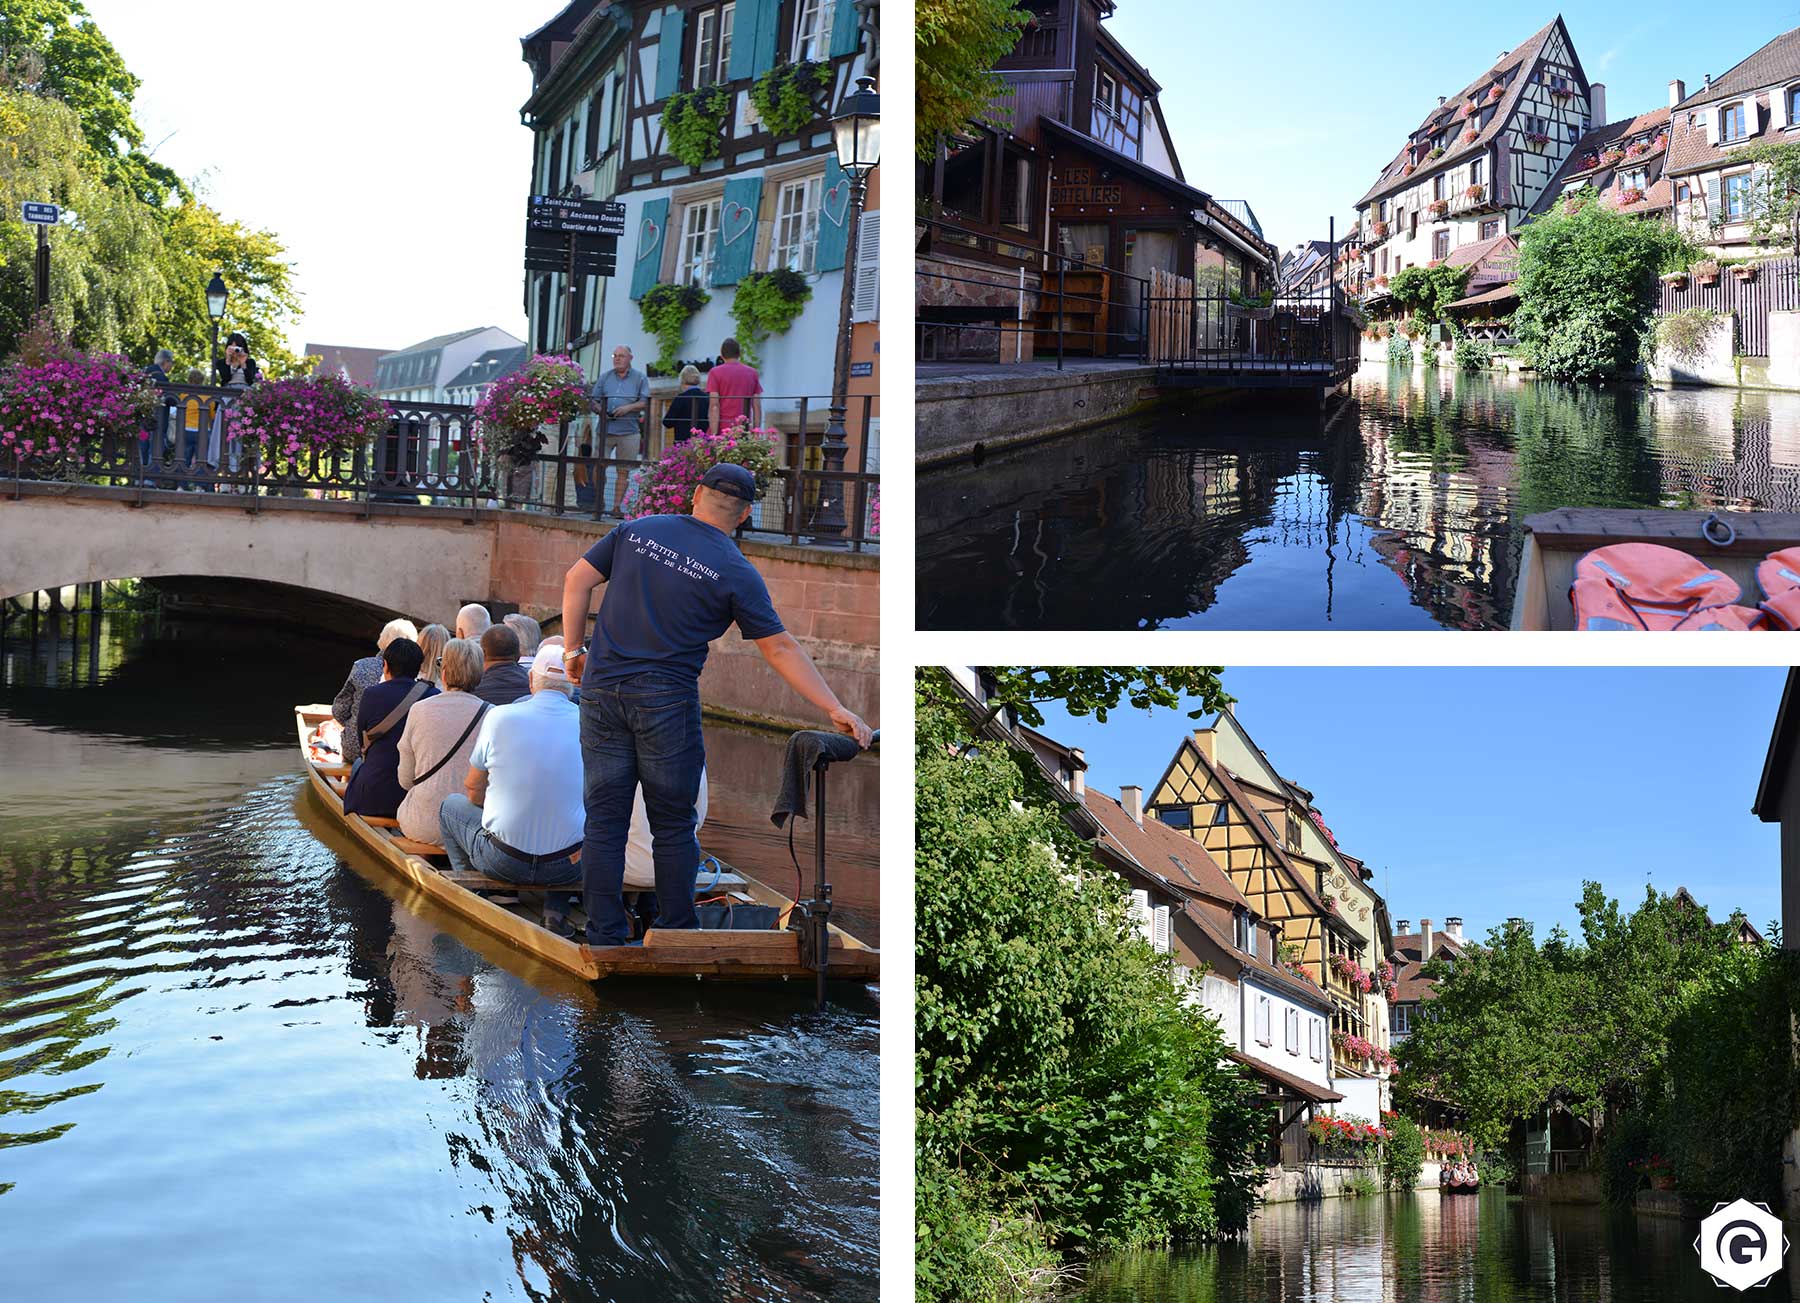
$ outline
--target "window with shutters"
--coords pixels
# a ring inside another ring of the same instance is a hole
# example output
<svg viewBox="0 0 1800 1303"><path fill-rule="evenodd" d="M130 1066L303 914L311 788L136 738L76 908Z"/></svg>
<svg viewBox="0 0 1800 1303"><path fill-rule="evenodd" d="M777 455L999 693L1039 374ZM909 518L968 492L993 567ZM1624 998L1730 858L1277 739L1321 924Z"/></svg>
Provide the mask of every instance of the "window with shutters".
<svg viewBox="0 0 1800 1303"><path fill-rule="evenodd" d="M1258 994L1256 998L1255 1017L1255 1039L1264 1046L1268 1046L1272 1043L1271 1026L1271 1001L1267 995Z"/></svg>
<svg viewBox="0 0 1800 1303"><path fill-rule="evenodd" d="M876 210L861 214L858 230L851 319L853 323L879 320L879 245L880 211Z"/></svg>
<svg viewBox="0 0 1800 1303"><path fill-rule="evenodd" d="M1470 161L1469 168L1469 185L1480 185L1483 181L1483 169L1484 159L1477 157Z"/></svg>
<svg viewBox="0 0 1800 1303"><path fill-rule="evenodd" d="M825 60L829 41L829 11L827 0L798 0L796 12L791 58L795 62Z"/></svg>
<svg viewBox="0 0 1800 1303"><path fill-rule="evenodd" d="M1788 87L1784 93L1786 108L1786 120L1790 130L1800 125L1800 85Z"/></svg>
<svg viewBox="0 0 1800 1303"><path fill-rule="evenodd" d="M692 86L696 88L711 85L729 80L729 63L735 16L735 0L733 2L692 12L691 16L694 23L694 52L690 70Z"/></svg>
<svg viewBox="0 0 1800 1303"><path fill-rule="evenodd" d="M823 174L815 175L783 183L778 191L773 238L771 244L769 270L788 269L808 274L815 270Z"/></svg>
<svg viewBox="0 0 1800 1303"><path fill-rule="evenodd" d="M1719 132L1721 142L1730 142L1744 139L1747 135L1744 105L1741 101L1726 106L1720 111Z"/></svg>
<svg viewBox="0 0 1800 1303"><path fill-rule="evenodd" d="M1485 240L1500 235L1500 220L1496 218L1483 220L1480 226L1480 237Z"/></svg>
<svg viewBox="0 0 1800 1303"><path fill-rule="evenodd" d="M704 287L709 284L717 238L721 200L715 197L710 200L688 204L683 210L676 282Z"/></svg>
<svg viewBox="0 0 1800 1303"><path fill-rule="evenodd" d="M1725 221L1738 222L1746 220L1749 202L1751 175L1746 172L1727 176L1723 178L1722 205Z"/></svg>
<svg viewBox="0 0 1800 1303"><path fill-rule="evenodd" d="M1308 1017L1308 1031L1309 1057L1316 1062L1323 1060L1323 1045L1324 1037L1322 1019Z"/></svg>
<svg viewBox="0 0 1800 1303"><path fill-rule="evenodd" d="M1447 257L1450 247L1449 242L1450 236L1448 230L1440 230L1433 233L1433 259L1440 261Z"/></svg>
<svg viewBox="0 0 1800 1303"><path fill-rule="evenodd" d="M1299 1014L1297 1009L1289 1008L1284 1011L1284 1044L1288 1053L1295 1055L1300 1054L1300 1043Z"/></svg>

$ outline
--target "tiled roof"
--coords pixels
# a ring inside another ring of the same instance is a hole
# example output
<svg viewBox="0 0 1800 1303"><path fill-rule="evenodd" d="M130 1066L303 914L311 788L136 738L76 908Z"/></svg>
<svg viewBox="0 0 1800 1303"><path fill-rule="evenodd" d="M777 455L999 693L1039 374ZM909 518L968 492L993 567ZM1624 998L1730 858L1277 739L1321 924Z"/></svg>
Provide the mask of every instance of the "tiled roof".
<svg viewBox="0 0 1800 1303"><path fill-rule="evenodd" d="M489 383L496 381L510 374L526 361L529 350L527 346L522 345L514 348L488 350L446 384L445 389L454 389Z"/></svg>
<svg viewBox="0 0 1800 1303"><path fill-rule="evenodd" d="M1800 27L1779 35L1735 65L1720 77L1681 101L1677 110L1732 97L1748 91L1761 89L1800 77Z"/></svg>
<svg viewBox="0 0 1800 1303"><path fill-rule="evenodd" d="M308 343L303 346L303 355L320 357L317 369L320 375L345 374L354 382L366 386L374 385L378 360L389 353L388 349Z"/></svg>
<svg viewBox="0 0 1800 1303"><path fill-rule="evenodd" d="M1618 176L1621 171L1638 167L1647 168L1649 183L1642 198L1630 205L1613 205L1628 213L1667 212L1672 192L1664 174L1665 156L1673 153L1669 143L1659 147L1656 142L1669 134L1672 110L1663 107L1593 129L1581 138L1533 206L1532 215L1547 213L1563 196L1564 187L1576 181L1585 181L1610 201L1619 192ZM1650 148L1615 165L1607 165L1602 158L1608 149L1623 148L1648 134Z"/></svg>
<svg viewBox="0 0 1800 1303"><path fill-rule="evenodd" d="M1490 286L1509 282L1516 276L1518 247L1516 237L1509 233L1502 234L1461 246L1451 251L1444 261L1448 266L1473 266L1474 270L1466 288L1480 290Z"/></svg>
<svg viewBox="0 0 1800 1303"><path fill-rule="evenodd" d="M1237 1051L1227 1051L1227 1056L1249 1070L1287 1093L1297 1095L1315 1103L1341 1102L1344 1096L1316 1083L1287 1072L1253 1056Z"/></svg>
<svg viewBox="0 0 1800 1303"><path fill-rule="evenodd" d="M482 332L490 327L475 327L431 338L383 356L389 358L441 348L457 341Z"/></svg>
<svg viewBox="0 0 1800 1303"><path fill-rule="evenodd" d="M1415 183L1420 177L1452 166L1471 153L1482 150L1500 134L1525 90L1526 78L1520 74L1509 82L1488 125L1479 131L1476 141L1463 143L1460 135L1444 155L1426 167L1414 167L1411 173L1402 175L1412 142L1409 138L1373 185L1355 205L1359 210L1376 198ZM1508 73L1531 65L1561 19L1556 17L1455 95L1448 96L1443 104L1432 108L1415 131L1438 130L1453 120L1465 102L1479 95L1484 106L1490 86Z"/></svg>
<svg viewBox="0 0 1800 1303"><path fill-rule="evenodd" d="M1773 126L1767 93L1754 96L1757 118L1754 129L1742 140L1725 147L1709 143L1703 120L1690 124L1688 109L1679 106L1674 110L1672 137L1668 153L1667 170L1673 174L1685 174L1709 168L1739 157L1749 145L1762 141L1788 139L1788 133Z"/></svg>
<svg viewBox="0 0 1800 1303"><path fill-rule="evenodd" d="M1395 966L1397 991L1395 1003L1417 1002L1435 996L1435 983L1421 976L1422 961L1421 956L1422 936L1418 933L1395 934L1393 941L1393 961ZM1466 947L1445 932L1433 930L1433 955L1458 957Z"/></svg>
<svg viewBox="0 0 1800 1303"><path fill-rule="evenodd" d="M1148 814L1141 826L1128 815L1117 799L1089 788L1084 798L1087 809L1101 823L1107 837L1118 843L1130 857L1147 870L1170 881L1183 892L1197 894L1236 907L1248 909L1250 904L1198 841L1167 826Z"/></svg>
<svg viewBox="0 0 1800 1303"><path fill-rule="evenodd" d="M1495 304L1518 299L1518 290L1516 284L1509 282L1494 287L1477 294L1468 296L1445 305L1446 310Z"/></svg>

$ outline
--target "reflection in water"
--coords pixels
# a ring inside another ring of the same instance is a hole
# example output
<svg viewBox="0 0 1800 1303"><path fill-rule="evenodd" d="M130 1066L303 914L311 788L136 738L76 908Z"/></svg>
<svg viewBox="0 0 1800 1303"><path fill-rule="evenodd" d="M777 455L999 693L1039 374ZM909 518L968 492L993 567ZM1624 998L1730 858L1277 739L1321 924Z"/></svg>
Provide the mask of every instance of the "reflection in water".
<svg viewBox="0 0 1800 1303"><path fill-rule="evenodd" d="M1139 1252L1108 1257L1091 1264L1079 1297L1087 1303L1192 1303L1251 1298L1276 1303L1431 1303L1452 1298L1481 1303L1541 1303L1601 1299L1625 1303L1668 1303L1719 1298L1718 1287L1699 1268L1691 1223L1590 1207L1526 1203L1490 1189L1477 1196L1452 1196L1424 1190L1413 1195L1269 1205L1257 1213L1246 1241L1182 1253ZM1780 1275L1770 1282L1770 1298L1788 1298L1786 1281Z"/></svg>
<svg viewBox="0 0 1800 1303"><path fill-rule="evenodd" d="M1526 516L1562 506L1756 507L1800 511L1800 395L1705 389L1579 388L1504 375L1365 369L1323 428L1311 412L1290 406L1169 410L918 477L919 625L928 628L1431 628L1494 628L1508 624Z"/></svg>
<svg viewBox="0 0 1800 1303"><path fill-rule="evenodd" d="M52 687L32 653L9 642L0 694L0 1221L5 1225L7 1297L235 1300L247 1298L870 1299L876 1295L877 1010L872 993L816 1014L807 988L584 984L527 966L405 894L328 826L301 779L284 715L296 697L329 697L342 673L343 650L220 628L141 639L117 620L104 638L100 686ZM294 671L318 659L322 684Z"/></svg>

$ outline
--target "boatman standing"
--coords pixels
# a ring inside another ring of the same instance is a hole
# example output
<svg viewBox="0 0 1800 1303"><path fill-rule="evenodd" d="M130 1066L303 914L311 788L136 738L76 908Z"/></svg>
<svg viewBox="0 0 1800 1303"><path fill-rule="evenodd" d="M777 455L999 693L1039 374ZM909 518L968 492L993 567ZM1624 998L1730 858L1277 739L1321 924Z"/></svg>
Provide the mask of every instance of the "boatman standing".
<svg viewBox="0 0 1800 1303"><path fill-rule="evenodd" d="M695 928L694 889L700 861L695 812L704 761L699 678L711 643L735 623L780 677L863 748L872 740L868 725L839 701L806 652L785 629L770 600L765 582L730 536L747 517L756 496L755 478L746 468L724 462L708 470L693 493L690 515L656 515L621 523L599 540L565 574L562 629L573 640L585 629L595 587L606 585L590 641L564 648L570 678L579 681L586 823L582 854L588 945L625 945L632 934L622 895L626 846L635 792L641 784L652 840L659 928Z"/></svg>

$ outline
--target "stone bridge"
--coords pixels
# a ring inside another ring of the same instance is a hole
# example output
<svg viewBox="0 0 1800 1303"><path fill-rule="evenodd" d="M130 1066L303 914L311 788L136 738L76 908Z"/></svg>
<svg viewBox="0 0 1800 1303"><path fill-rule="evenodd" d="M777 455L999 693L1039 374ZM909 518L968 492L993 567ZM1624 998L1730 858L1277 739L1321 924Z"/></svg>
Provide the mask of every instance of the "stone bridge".
<svg viewBox="0 0 1800 1303"><path fill-rule="evenodd" d="M368 609L369 637L392 615L451 625L460 604L488 600L513 603L554 631L559 627L562 576L570 563L611 527L608 523L528 512L133 490L27 481L0 498L0 598L102 580L204 577L288 586ZM767 581L778 611L845 703L874 724L879 718L879 558L872 554L746 541L743 550ZM768 669L754 647L731 631L715 644L700 686L708 707L730 716L785 725L818 723L815 712Z"/></svg>

